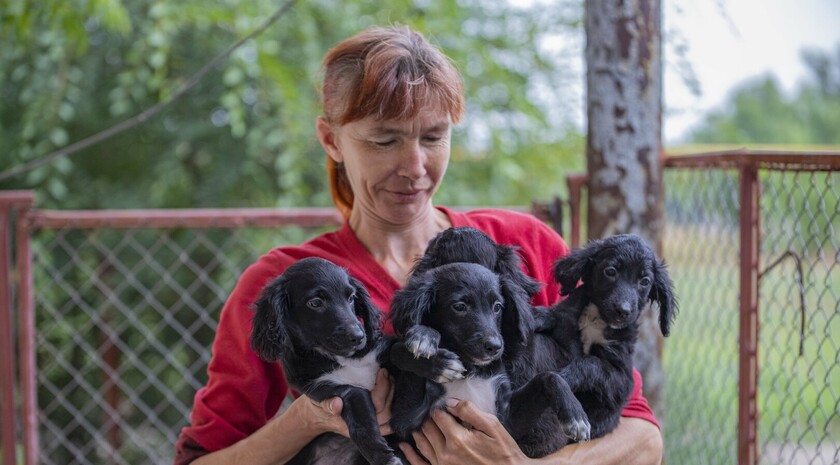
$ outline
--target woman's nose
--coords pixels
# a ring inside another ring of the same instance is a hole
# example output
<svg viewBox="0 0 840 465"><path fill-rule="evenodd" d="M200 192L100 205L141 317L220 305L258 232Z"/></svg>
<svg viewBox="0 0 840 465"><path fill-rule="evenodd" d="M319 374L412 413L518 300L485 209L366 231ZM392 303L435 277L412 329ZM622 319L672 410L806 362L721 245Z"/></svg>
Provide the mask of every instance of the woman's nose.
<svg viewBox="0 0 840 465"><path fill-rule="evenodd" d="M423 177L426 173L426 160L427 156L424 149L420 144L419 141L412 141L405 146L405 150L399 155L400 157L397 173L400 176L415 180Z"/></svg>

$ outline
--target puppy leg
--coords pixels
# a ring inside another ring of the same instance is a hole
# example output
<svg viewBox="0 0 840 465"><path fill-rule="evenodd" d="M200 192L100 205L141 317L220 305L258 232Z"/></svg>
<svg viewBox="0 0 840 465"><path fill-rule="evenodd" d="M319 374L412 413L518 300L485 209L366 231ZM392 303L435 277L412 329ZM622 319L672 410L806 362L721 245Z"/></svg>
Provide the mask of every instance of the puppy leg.
<svg viewBox="0 0 840 465"><path fill-rule="evenodd" d="M544 456L567 444L570 439L577 441L589 441L590 427L588 418L581 405L565 381L558 373L546 372L537 375L523 387L512 393L507 425L508 430L526 454L532 457Z"/></svg>
<svg viewBox="0 0 840 465"><path fill-rule="evenodd" d="M434 356L427 358L416 358L405 342L399 341L392 345L390 352L390 361L398 370L411 373L420 377L440 383L444 383L463 378L466 370L457 355L446 349L436 349Z"/></svg>
<svg viewBox="0 0 840 465"><path fill-rule="evenodd" d="M423 325L414 325L406 332L404 342L406 346L415 358L430 358L436 354L441 338L440 333L434 329Z"/></svg>
<svg viewBox="0 0 840 465"><path fill-rule="evenodd" d="M394 451L381 435L375 409L369 391L353 386L317 387L310 395L314 398L319 397L328 398L336 395L342 398L343 406L341 415L348 427L350 439L355 444L359 451L370 464L401 465L402 461L396 456Z"/></svg>
<svg viewBox="0 0 840 465"><path fill-rule="evenodd" d="M399 439L413 444L411 433L420 429L421 425L427 420L432 409L440 403L445 391L442 385L428 380L408 372L404 372L397 375L395 381L395 394L391 409L391 428Z"/></svg>
<svg viewBox="0 0 840 465"><path fill-rule="evenodd" d="M557 313L550 307L540 306L532 307L533 322L533 332L550 332L557 326Z"/></svg>

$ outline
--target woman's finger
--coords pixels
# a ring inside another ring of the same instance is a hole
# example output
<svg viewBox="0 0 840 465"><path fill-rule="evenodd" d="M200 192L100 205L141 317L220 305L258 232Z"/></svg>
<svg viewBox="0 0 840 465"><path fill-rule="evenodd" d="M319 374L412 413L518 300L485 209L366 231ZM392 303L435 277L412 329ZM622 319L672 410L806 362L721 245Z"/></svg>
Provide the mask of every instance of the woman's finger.
<svg viewBox="0 0 840 465"><path fill-rule="evenodd" d="M496 416L480 410L476 407L474 403L467 401L460 401L456 399L447 399L447 411L453 415L448 418L441 417L441 428L453 429L458 424L454 417L469 425L475 430L479 431L489 436L494 437L497 429L501 424Z"/></svg>
<svg viewBox="0 0 840 465"><path fill-rule="evenodd" d="M409 443L401 443L398 445L408 461L410 465L429 465L429 463L420 456Z"/></svg>
<svg viewBox="0 0 840 465"><path fill-rule="evenodd" d="M318 428L325 432L333 432L348 437L349 433L347 426L341 415L343 408L343 400L339 397L328 398L322 401L318 402L304 395L297 399L296 402L305 402L309 406L308 410L313 423L320 425Z"/></svg>
<svg viewBox="0 0 840 465"><path fill-rule="evenodd" d="M391 380L386 369L383 368L378 371L374 387L370 394L376 411L378 424L382 435L389 435L392 431L390 426L391 410L391 404L393 400L394 388L394 384Z"/></svg>
<svg viewBox="0 0 840 465"><path fill-rule="evenodd" d="M429 419L421 427L421 431L434 450L442 450L446 443L446 438L444 433L438 425L433 419ZM438 414L449 416L447 413L439 410L435 410L431 413L433 417ZM425 451L421 450L421 451L425 456Z"/></svg>

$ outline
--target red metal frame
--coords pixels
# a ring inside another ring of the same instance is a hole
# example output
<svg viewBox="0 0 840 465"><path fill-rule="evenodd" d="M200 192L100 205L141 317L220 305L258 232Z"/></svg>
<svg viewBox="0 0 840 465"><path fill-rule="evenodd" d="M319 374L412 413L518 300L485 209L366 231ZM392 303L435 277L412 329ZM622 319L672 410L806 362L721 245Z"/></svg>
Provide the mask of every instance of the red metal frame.
<svg viewBox="0 0 840 465"><path fill-rule="evenodd" d="M740 176L740 248L739 267L740 283L739 287L740 301L738 413L738 465L755 465L759 464L758 429L759 414L757 401L759 373L760 367L758 357L759 311L758 292L760 280L759 250L761 239L760 216L760 184L758 174L760 169L795 171L840 171L840 152L802 152L733 150L678 156L663 157L663 167L679 169L738 169ZM578 247L580 239L580 207L583 189L588 179L586 174L574 174L566 177L569 193L572 230L570 234L571 246Z"/></svg>
<svg viewBox="0 0 840 465"><path fill-rule="evenodd" d="M227 209L84 211L41 211L32 208L34 197L31 192L0 191L0 374L1 440L4 463L16 463L15 363L12 300L12 276L18 276L17 308L18 312L22 432L25 465L38 464L37 387L35 352L35 321L30 240L33 232L39 229L140 228L214 228L253 227L264 228L295 225L307 227L323 227L341 224L343 219L334 208L278 209ZM840 171L840 153L819 152L801 153L740 150L664 158L663 163L666 168L717 168L738 169L741 175L740 314L738 465L758 464L758 424L757 385L760 363L757 358L759 305L758 301L760 225L759 183L758 174L759 169L775 169L810 171ZM571 218L570 245L576 247L580 245L582 191L587 181L587 175L572 175L567 177ZM14 224L16 274L13 270L11 245Z"/></svg>
<svg viewBox="0 0 840 465"><path fill-rule="evenodd" d="M16 422L17 416L15 401L15 382L16 378L14 340L14 323L12 299L12 280L14 265L12 258L12 237L16 244L18 289L17 300L19 308L22 303L26 303L31 292L31 277L30 268L26 266L29 240L28 233L22 231L25 216L34 203L34 194L27 191L0 191L0 345L0 388L2 420L0 420L0 443L3 447L3 463L15 464L17 460ZM21 425L24 431L36 427L24 405ZM30 367L22 359L21 364L21 380L35 372L29 372ZM22 315L19 320L20 325L27 323ZM20 332L21 342L25 336ZM14 224L16 231L11 230Z"/></svg>
<svg viewBox="0 0 840 465"><path fill-rule="evenodd" d="M0 403L0 444L2 452L3 463L15 463L16 445L15 427L16 423L15 398L15 368L13 319L12 315L11 262L11 239L12 209L7 205L0 202L0 345L0 394L1 398Z"/></svg>

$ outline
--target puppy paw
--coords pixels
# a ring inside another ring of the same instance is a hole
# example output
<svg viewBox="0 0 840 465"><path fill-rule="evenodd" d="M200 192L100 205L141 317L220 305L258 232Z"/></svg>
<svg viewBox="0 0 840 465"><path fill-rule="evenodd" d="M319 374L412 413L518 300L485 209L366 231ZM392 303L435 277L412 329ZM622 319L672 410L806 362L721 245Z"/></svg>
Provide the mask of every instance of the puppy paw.
<svg viewBox="0 0 840 465"><path fill-rule="evenodd" d="M405 462L396 456L391 458L391 459L384 463L384 465L404 465Z"/></svg>
<svg viewBox="0 0 840 465"><path fill-rule="evenodd" d="M406 333L404 342L406 346L415 358L430 358L436 355L440 339L440 334L434 329L422 325L418 325L409 329Z"/></svg>
<svg viewBox="0 0 840 465"><path fill-rule="evenodd" d="M456 380L465 378L466 369L463 364L455 353L445 349L440 349L436 351L434 372L435 376L431 378L436 382L442 384Z"/></svg>
<svg viewBox="0 0 840 465"><path fill-rule="evenodd" d="M586 442L590 440L590 435L591 427L589 422L584 418L577 418L568 423L562 425L563 431L569 438L576 442Z"/></svg>

